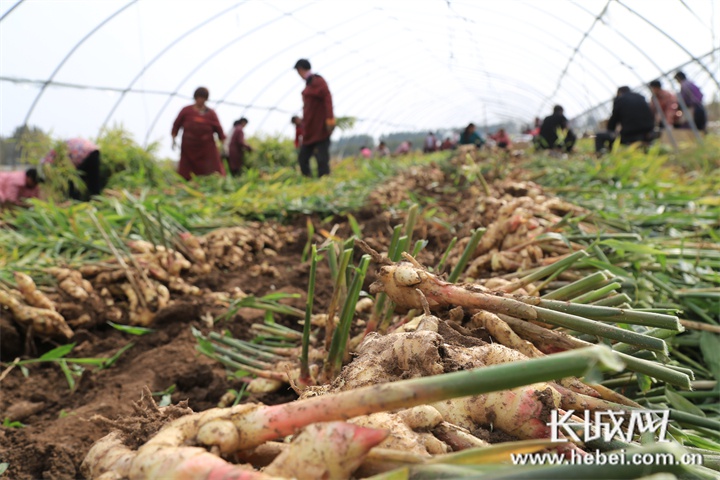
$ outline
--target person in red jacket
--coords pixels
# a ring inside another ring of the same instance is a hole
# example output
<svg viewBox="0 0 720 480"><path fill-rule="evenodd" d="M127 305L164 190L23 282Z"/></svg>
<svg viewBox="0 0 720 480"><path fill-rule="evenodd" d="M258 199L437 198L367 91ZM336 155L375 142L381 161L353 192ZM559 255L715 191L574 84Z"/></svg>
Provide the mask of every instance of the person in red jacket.
<svg viewBox="0 0 720 480"><path fill-rule="evenodd" d="M215 139L214 134L217 134L220 140L225 140L225 135L215 111L207 107L206 103L209 98L209 92L207 88L201 87L194 92L195 103L185 107L181 110L172 127L172 146L176 148L176 138L181 127L183 130L180 161L178 167L178 172L185 180L190 180L192 174L199 176L219 173L224 176L225 171Z"/></svg>
<svg viewBox="0 0 720 480"><path fill-rule="evenodd" d="M252 152L252 147L246 143L244 133L244 128L249 121L244 117L237 121L230 140L228 148L228 162L230 173L234 176L240 175L244 165L245 152Z"/></svg>
<svg viewBox="0 0 720 480"><path fill-rule="evenodd" d="M490 135L490 138L494 140L498 148L508 150L511 145L511 141L509 136L506 132L504 128L500 128L495 134Z"/></svg>
<svg viewBox="0 0 720 480"><path fill-rule="evenodd" d="M317 161L318 173L319 177L330 173L329 156L330 136L335 126L335 121L333 110L332 97L326 82L320 75L312 73L310 61L301 58L296 63L294 68L307 84L302 93L303 107L302 130L303 134L302 141L298 155L298 160L302 174L308 177L312 176L310 165L310 158L314 155Z"/></svg>

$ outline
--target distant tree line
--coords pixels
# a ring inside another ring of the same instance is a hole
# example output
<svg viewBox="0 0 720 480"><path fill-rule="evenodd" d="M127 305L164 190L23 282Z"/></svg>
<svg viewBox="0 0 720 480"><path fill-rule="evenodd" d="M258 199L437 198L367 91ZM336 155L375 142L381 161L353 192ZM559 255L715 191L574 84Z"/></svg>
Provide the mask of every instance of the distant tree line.
<svg viewBox="0 0 720 480"><path fill-rule="evenodd" d="M0 166L21 166L30 164L31 162L39 160L41 155L46 152L51 142L51 136L35 126L20 126L16 128L11 136L7 137L0 136Z"/></svg>

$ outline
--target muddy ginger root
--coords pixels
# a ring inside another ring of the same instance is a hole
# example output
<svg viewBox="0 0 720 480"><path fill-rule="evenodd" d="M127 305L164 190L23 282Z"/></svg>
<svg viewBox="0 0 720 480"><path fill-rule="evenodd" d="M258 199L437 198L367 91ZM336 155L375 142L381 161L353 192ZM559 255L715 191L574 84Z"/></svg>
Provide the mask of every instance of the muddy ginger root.
<svg viewBox="0 0 720 480"><path fill-rule="evenodd" d="M36 284L30 276L21 272L14 272L14 276L19 289L21 292L26 302L33 307L56 311L56 306L45 294L38 290Z"/></svg>
<svg viewBox="0 0 720 480"><path fill-rule="evenodd" d="M9 308L14 318L22 324L28 327L32 327L33 331L40 335L51 337L61 336L67 339L71 338L75 334L67 324L63 316L56 311L24 305L16 298L4 290L0 289L0 304Z"/></svg>
<svg viewBox="0 0 720 480"><path fill-rule="evenodd" d="M347 478L362 461L369 450L387 436L387 431L362 427L342 422L315 423L294 439L286 455L281 455L263 472L258 472L248 466L234 465L209 452L206 448L222 453L229 453L259 445L268 439L286 434L293 429L277 408L246 404L224 409L213 409L180 417L168 424L135 451L124 444L122 436L114 432L96 442L83 461L81 471L87 478L118 479L124 478L135 479L156 478L184 480L206 480L210 478L261 479L273 479L278 474L298 478ZM317 472L328 472L325 477Z"/></svg>
<svg viewBox="0 0 720 480"><path fill-rule="evenodd" d="M370 334L358 349L358 357L349 365L344 368L341 376L332 384L343 390L349 390L367 385L392 382L397 380L444 373L446 364L461 366L464 370L522 359L522 355L501 345L491 344L468 348L459 348L445 343L440 334L426 330L419 330L415 332L394 333L383 336ZM537 438L546 438L548 431L540 416L541 412L560 406L561 395L549 385L542 383L507 391L451 400L431 405L442 414L444 420L472 431L479 425L493 424L507 433L524 439ZM445 352L445 359L440 354L441 347Z"/></svg>
<svg viewBox="0 0 720 480"><path fill-rule="evenodd" d="M532 439L549 438L551 432L547 424L550 420L550 412L558 408L560 404L560 394L547 384L535 384L516 389L438 402L433 405L443 416L446 421L467 429L471 431L482 425L490 425L506 433L522 439Z"/></svg>
<svg viewBox="0 0 720 480"><path fill-rule="evenodd" d="M355 360L344 368L341 375L332 385L344 390L382 383L386 383L398 379L391 371L396 368L403 379L423 376L440 374L444 372L442 361L438 352L443 343L442 337L437 333L429 331L418 331L407 333L395 333L382 336L376 333L370 333L359 346Z"/></svg>
<svg viewBox="0 0 720 480"><path fill-rule="evenodd" d="M328 422L310 425L294 438L289 448L285 450L264 470L266 474L302 480L312 480L321 478L336 479L350 478L351 474L358 468L371 448L383 441L388 434L386 430L365 427L343 422Z"/></svg>
<svg viewBox="0 0 720 480"><path fill-rule="evenodd" d="M530 358L543 356L544 354L535 347L532 343L521 338L503 321L497 315L482 310L471 318L471 326L483 328L489 332L498 342L505 346L520 352Z"/></svg>
<svg viewBox="0 0 720 480"><path fill-rule="evenodd" d="M389 434L385 440L380 443L378 447L413 453L428 457L433 454L441 454L449 452L448 446L429 432L443 422L443 417L434 407L426 405L406 409L393 413L382 412L350 419L351 423L362 426L388 430Z"/></svg>
<svg viewBox="0 0 720 480"><path fill-rule="evenodd" d="M80 285L73 279L68 277L60 282L59 285L60 289L62 290L73 298L79 301L83 301L87 300L88 296L88 292Z"/></svg>
<svg viewBox="0 0 720 480"><path fill-rule="evenodd" d="M206 254L202 247L199 239L188 232L180 233L180 238L185 247L188 248L188 252L192 260L196 263L203 264L207 261Z"/></svg>

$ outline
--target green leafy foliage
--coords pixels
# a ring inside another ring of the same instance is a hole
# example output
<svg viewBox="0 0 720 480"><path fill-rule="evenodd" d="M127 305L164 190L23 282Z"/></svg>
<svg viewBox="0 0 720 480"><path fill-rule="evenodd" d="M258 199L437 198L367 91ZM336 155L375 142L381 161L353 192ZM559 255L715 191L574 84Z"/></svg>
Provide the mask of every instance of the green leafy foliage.
<svg viewBox="0 0 720 480"><path fill-rule="evenodd" d="M73 343L59 346L34 359L16 360L10 363L10 367L19 367L26 378L30 375L26 365L41 363L54 363L58 365L65 377L71 392L74 391L77 385L77 381L82 375L85 369L84 365L90 365L95 367L99 370L108 368L115 364L122 354L135 345L133 343L129 343L120 349L112 356L108 358L104 357L70 358L66 356L71 353L76 344Z"/></svg>
<svg viewBox="0 0 720 480"><path fill-rule="evenodd" d="M118 324L108 321L107 323L112 327L124 333L127 333L133 335L137 335L139 336L148 334L154 332L155 330L150 328L135 326Z"/></svg>
<svg viewBox="0 0 720 480"><path fill-rule="evenodd" d="M254 150L246 155L246 163L249 168L255 169L261 172L272 172L284 167L291 168L295 166L297 159L296 152L292 141L276 136L261 136L248 139L248 142Z"/></svg>
<svg viewBox="0 0 720 480"><path fill-rule="evenodd" d="M22 428L26 425L18 421L12 421L7 417L5 417L3 421L2 426L8 428Z"/></svg>
<svg viewBox="0 0 720 480"><path fill-rule="evenodd" d="M52 141L50 136L38 127L32 126L20 126L16 128L11 136L6 138L0 137L0 165L8 165L37 164L50 148Z"/></svg>
<svg viewBox="0 0 720 480"><path fill-rule="evenodd" d="M179 177L169 169L167 164L158 160L155 153L158 148L158 144L154 143L145 148L138 145L127 131L121 127L116 127L104 131L97 141L101 154L101 175L107 183L107 188L128 188L145 186L150 187L161 187L177 181Z"/></svg>
<svg viewBox="0 0 720 480"><path fill-rule="evenodd" d="M72 162L68 154L67 145L64 140L57 140L52 143L51 149L54 153L54 160L50 163L45 163L41 165L41 171L45 181L43 189L44 194L52 201L63 201L68 199L71 183L78 192L82 193L86 192L87 188L80 173Z"/></svg>

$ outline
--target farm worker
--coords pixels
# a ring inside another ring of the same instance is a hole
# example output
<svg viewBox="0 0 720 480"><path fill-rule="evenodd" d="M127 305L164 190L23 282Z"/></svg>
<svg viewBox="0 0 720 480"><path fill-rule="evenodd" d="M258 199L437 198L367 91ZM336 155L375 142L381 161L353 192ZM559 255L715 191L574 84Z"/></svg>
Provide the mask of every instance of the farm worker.
<svg viewBox="0 0 720 480"><path fill-rule="evenodd" d="M386 157L390 155L390 151L387 145L384 141L381 141L376 149L375 154L378 157Z"/></svg>
<svg viewBox="0 0 720 480"><path fill-rule="evenodd" d="M429 132L427 136L426 135L424 143L423 152L426 153L435 152L437 149L437 140L435 136L432 132Z"/></svg>
<svg viewBox="0 0 720 480"><path fill-rule="evenodd" d="M402 155L410 153L412 145L412 142L408 141L404 141L399 144L399 145L396 150L395 149L394 155Z"/></svg>
<svg viewBox="0 0 720 480"><path fill-rule="evenodd" d="M486 143L484 138L477 132L476 127L474 123L469 123L467 127L463 131L460 135L458 142L461 145L474 145L479 148L481 147Z"/></svg>
<svg viewBox="0 0 720 480"><path fill-rule="evenodd" d="M80 138L72 138L65 141L67 155L70 161L76 168L81 175L86 187L85 192L81 192L72 182L69 182L68 189L68 194L71 199L82 201L88 201L90 197L101 193L103 186L103 182L100 171L101 157L99 147L94 143L86 139ZM41 162L44 165L53 165L57 158L57 152L53 148ZM52 176L52 170L47 174Z"/></svg>
<svg viewBox="0 0 720 480"><path fill-rule="evenodd" d="M503 149L507 149L510 147L511 143L510 137L509 137L504 128L500 128L496 133L490 136L496 143L499 148Z"/></svg>
<svg viewBox="0 0 720 480"><path fill-rule="evenodd" d="M366 146L362 146L360 149L360 155L364 158L368 158L368 159L372 157L372 150Z"/></svg>
<svg viewBox="0 0 720 480"><path fill-rule="evenodd" d="M244 129L248 122L248 120L244 117L235 122L235 126L229 144L228 151L229 149L228 161L230 172L233 176L241 175L240 174L244 164L244 156L246 151L251 152L253 148L245 142Z"/></svg>
<svg viewBox="0 0 720 480"><path fill-rule="evenodd" d="M673 93L663 89L660 80L654 80L649 83L649 87L653 97L650 102L650 108L654 116L657 125L662 125L664 123L671 127L673 126L677 118L678 104L677 99ZM657 111L656 101L653 99L656 99L661 111Z"/></svg>
<svg viewBox="0 0 720 480"><path fill-rule="evenodd" d="M7 204L18 205L22 205L24 199L31 198L39 198L39 187L38 187L40 180L36 168L30 168L25 171L16 171L0 172L0 206Z"/></svg>
<svg viewBox="0 0 720 480"><path fill-rule="evenodd" d="M596 135L595 144L596 152L599 153L608 148L615 138L615 130L619 123L621 127L620 134L620 144L628 145L638 142L651 142L654 129L654 117L647 102L643 96L630 90L628 86L623 86L618 89L613 105L612 113L608 121L607 132L601 132Z"/></svg>
<svg viewBox="0 0 720 480"><path fill-rule="evenodd" d="M674 77L680 85L680 95L685 104L692 112L693 120L696 126L699 131L706 131L707 117L706 112L702 102L703 98L703 95L698 86L686 78L685 72L677 71Z"/></svg>
<svg viewBox="0 0 720 480"><path fill-rule="evenodd" d="M443 141L440 146L440 150L451 150L455 148L455 144L451 138L450 137L446 137Z"/></svg>
<svg viewBox="0 0 720 480"><path fill-rule="evenodd" d="M475 123L469 123L460 136L459 143L461 145L474 145L479 148L485 144L485 141L479 133L477 133Z"/></svg>
<svg viewBox="0 0 720 480"><path fill-rule="evenodd" d="M225 140L225 135L215 111L207 107L206 103L209 98L209 90L204 87L198 87L194 93L195 104L184 107L179 113L172 127L172 147L177 148L176 138L181 128L183 129L180 160L178 167L178 173L188 181L192 175L198 176L219 173L224 176L225 171L216 142L214 134L221 140Z"/></svg>
<svg viewBox="0 0 720 480"><path fill-rule="evenodd" d="M534 140L535 147L539 149L564 150L569 153L572 149L576 141L576 137L574 133L569 127L569 121L564 115L564 111L563 107L555 104L552 115L545 117L542 122L538 133ZM560 140L558 130L564 135L564 139Z"/></svg>
<svg viewBox="0 0 720 480"><path fill-rule="evenodd" d="M539 117L535 117L534 121L534 125L532 129L529 129L527 133L528 133L534 137L536 137L539 135L542 123Z"/></svg>
<svg viewBox="0 0 720 480"><path fill-rule="evenodd" d="M235 120L231 128L227 131L225 135L225 139L222 143L221 160L227 161L229 158L229 147L233 132L239 123L239 120Z"/></svg>
<svg viewBox="0 0 720 480"><path fill-rule="evenodd" d="M298 155L298 160L302 174L311 178L310 158L314 155L317 162L318 177L330 174L329 156L330 138L336 124L333 109L332 95L324 78L312 72L310 62L306 59L299 59L294 67L301 78L305 80L306 85L302 92L303 106L302 131L302 141Z"/></svg>
<svg viewBox="0 0 720 480"><path fill-rule="evenodd" d="M295 136L294 143L295 149L299 149L302 143L303 134L302 123L302 119L296 115L291 118L291 122L295 127Z"/></svg>

